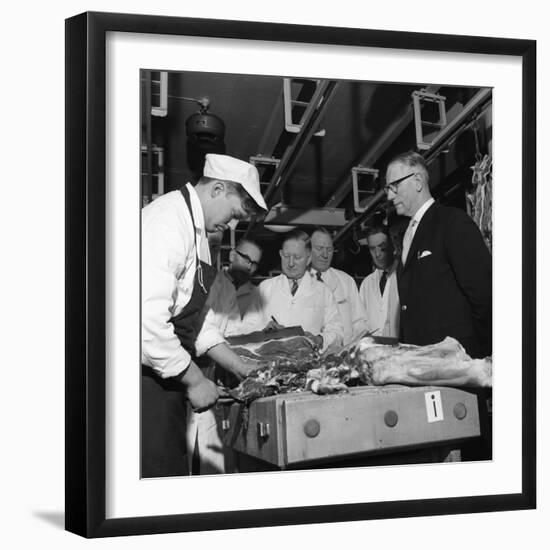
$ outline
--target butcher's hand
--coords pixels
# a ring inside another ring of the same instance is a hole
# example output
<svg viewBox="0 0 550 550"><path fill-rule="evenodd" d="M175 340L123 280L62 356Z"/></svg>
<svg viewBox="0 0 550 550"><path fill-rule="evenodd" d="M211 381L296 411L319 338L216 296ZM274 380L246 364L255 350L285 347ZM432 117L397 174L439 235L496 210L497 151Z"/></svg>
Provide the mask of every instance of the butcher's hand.
<svg viewBox="0 0 550 550"><path fill-rule="evenodd" d="M279 330L280 330L286 327L285 326L280 324L275 320L272 318L266 326L264 327L263 332L267 332Z"/></svg>
<svg viewBox="0 0 550 550"><path fill-rule="evenodd" d="M305 334L304 332L306 338L310 341L312 345L315 350L320 350L323 346L323 339L322 335L314 335L311 333L306 331Z"/></svg>
<svg viewBox="0 0 550 550"><path fill-rule="evenodd" d="M203 375L199 367L192 361L189 366L180 378L180 380L185 387L186 396L195 412L202 412L212 407L218 399L219 395L218 388L215 383L210 380Z"/></svg>
<svg viewBox="0 0 550 550"><path fill-rule="evenodd" d="M240 380L242 380L251 374L261 366L255 363L250 363L245 360L241 358L239 363L234 366L233 370L233 374Z"/></svg>

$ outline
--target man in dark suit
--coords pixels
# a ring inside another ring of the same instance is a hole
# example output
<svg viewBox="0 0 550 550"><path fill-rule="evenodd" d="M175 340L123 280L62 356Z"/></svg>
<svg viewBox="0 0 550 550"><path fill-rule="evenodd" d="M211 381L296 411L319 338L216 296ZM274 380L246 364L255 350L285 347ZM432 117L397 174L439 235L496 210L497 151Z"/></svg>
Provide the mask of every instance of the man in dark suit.
<svg viewBox="0 0 550 550"><path fill-rule="evenodd" d="M442 206L434 202L430 192L427 166L422 156L412 151L393 158L389 163L386 174L386 191L388 199L392 201L398 214L409 217L410 221L403 239L403 248L398 273L398 286L401 306L400 319L400 340L405 343L424 345L435 343L449 335L460 342L471 357L483 357L491 354L492 344L492 280L491 257L478 228L470 217L460 209Z"/></svg>

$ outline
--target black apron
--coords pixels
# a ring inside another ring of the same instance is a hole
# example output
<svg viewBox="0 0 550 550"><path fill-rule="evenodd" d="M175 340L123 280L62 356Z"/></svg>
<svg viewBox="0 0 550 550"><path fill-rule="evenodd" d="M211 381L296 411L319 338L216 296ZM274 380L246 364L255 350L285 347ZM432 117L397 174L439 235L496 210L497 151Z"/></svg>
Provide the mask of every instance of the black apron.
<svg viewBox="0 0 550 550"><path fill-rule="evenodd" d="M141 477L156 477L189 475L186 458L186 405L183 384L173 379L163 379L156 375L152 368L142 365L141 403ZM195 341L199 330L198 321L210 288L216 275L216 268L199 260L196 237L195 231L196 270L191 298L179 314L170 319L181 344L193 358ZM193 215L188 188L183 187L181 191L189 210L194 229L196 227Z"/></svg>

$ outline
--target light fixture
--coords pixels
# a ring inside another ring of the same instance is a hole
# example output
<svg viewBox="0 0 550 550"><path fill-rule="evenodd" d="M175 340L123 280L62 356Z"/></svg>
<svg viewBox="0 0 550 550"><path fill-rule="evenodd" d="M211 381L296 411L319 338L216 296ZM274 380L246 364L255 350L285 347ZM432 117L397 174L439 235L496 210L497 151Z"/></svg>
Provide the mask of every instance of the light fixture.
<svg viewBox="0 0 550 550"><path fill-rule="evenodd" d="M225 136L225 124L221 118L208 112L210 104L209 100L206 98L197 99L184 97L183 99L197 103L200 107L200 111L188 117L185 124L188 140L194 144L210 146L215 145L222 144Z"/></svg>

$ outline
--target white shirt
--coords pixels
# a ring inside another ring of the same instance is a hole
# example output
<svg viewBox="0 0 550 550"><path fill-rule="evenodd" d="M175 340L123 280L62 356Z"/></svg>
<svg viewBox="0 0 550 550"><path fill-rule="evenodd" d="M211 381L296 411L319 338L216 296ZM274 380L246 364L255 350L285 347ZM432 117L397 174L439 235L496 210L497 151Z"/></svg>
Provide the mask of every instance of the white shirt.
<svg viewBox="0 0 550 550"><path fill-rule="evenodd" d="M324 283L331 291L335 300L343 324L344 332L344 339L343 344L346 345L361 333L367 329L367 315L359 294L356 282L352 277L343 271L331 267L324 272L320 272ZM317 277L317 271L312 267L311 272L314 277Z"/></svg>
<svg viewBox="0 0 550 550"><path fill-rule="evenodd" d="M300 326L306 331L323 337L322 353L330 346L341 346L343 341L343 325L332 293L324 283L318 282L312 274L307 271L301 280L295 296L291 296L289 280L284 274L264 281L259 285L260 301L258 309L263 315L263 326L269 322L273 316L279 324L286 326Z"/></svg>
<svg viewBox="0 0 550 550"><path fill-rule="evenodd" d="M366 310L367 318L367 324L369 332L373 332L375 336L392 337L399 338L399 301L396 272L396 263L395 261L388 276L383 295L380 294L380 280L384 270L377 269L365 278L361 285L359 293Z"/></svg>
<svg viewBox="0 0 550 550"><path fill-rule="evenodd" d="M412 227L411 244L419 224L422 218L428 209L435 201L433 198L430 198L421 206L410 220L409 225L414 221L415 223L413 229Z"/></svg>
<svg viewBox="0 0 550 550"><path fill-rule="evenodd" d="M178 190L162 195L142 209L142 240L141 244L142 266L142 363L153 368L159 376L165 378L180 374L188 367L191 359L190 355L181 345L169 320L172 316L178 315L189 301L192 293L196 267L195 237L191 217L182 193ZM196 227L196 234L199 259L210 264L210 256L201 203L193 187L187 183Z"/></svg>
<svg viewBox="0 0 550 550"><path fill-rule="evenodd" d="M249 333L264 327L263 317L253 305L259 303L259 292L257 287L250 282L246 282L237 289L229 277L226 271L221 271L217 276L211 288L203 313L204 321L195 343L197 355L201 355L205 353L211 348L225 341L223 337Z"/></svg>
<svg viewBox="0 0 550 550"><path fill-rule="evenodd" d="M408 256L409 251L419 224L424 214L434 201L434 199L430 198L419 208L413 217L411 217L403 238L403 243L401 259L404 266Z"/></svg>

